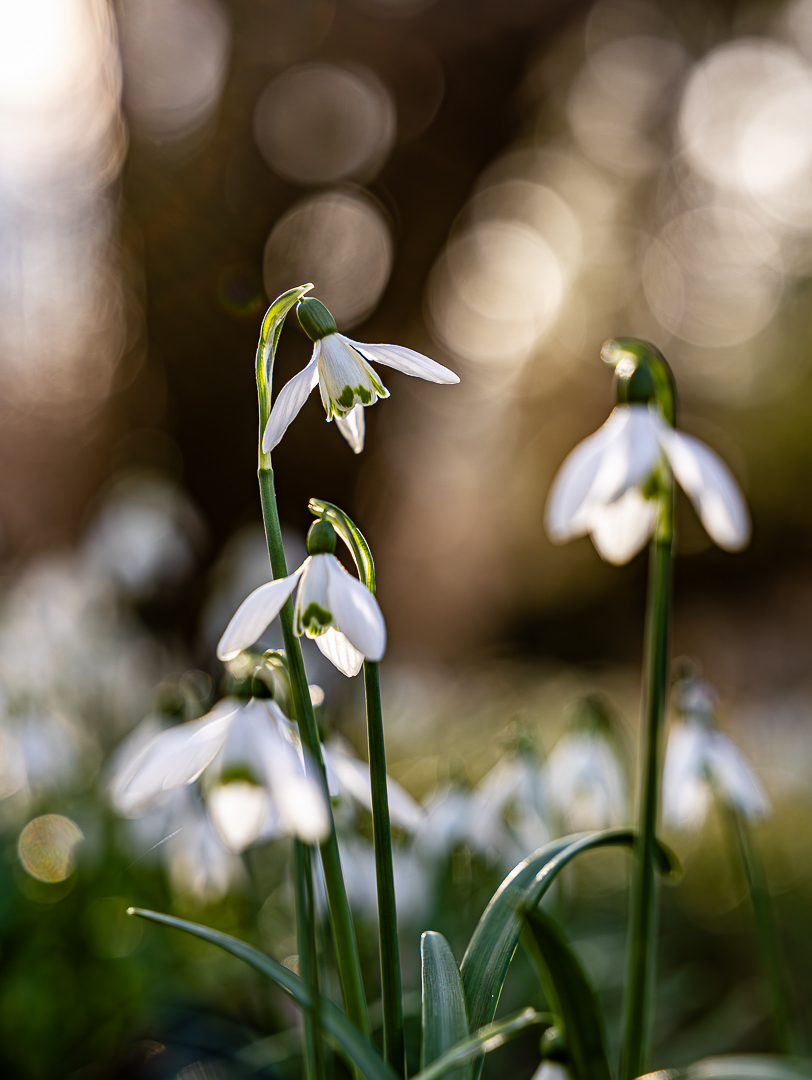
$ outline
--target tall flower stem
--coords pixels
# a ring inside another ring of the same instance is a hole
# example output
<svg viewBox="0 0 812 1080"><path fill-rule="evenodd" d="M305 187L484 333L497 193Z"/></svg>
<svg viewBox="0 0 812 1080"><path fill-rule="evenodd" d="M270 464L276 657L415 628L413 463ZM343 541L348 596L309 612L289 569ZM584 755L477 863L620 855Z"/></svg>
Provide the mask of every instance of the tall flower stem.
<svg viewBox="0 0 812 1080"><path fill-rule="evenodd" d="M405 1076L405 1052L401 976L390 821L387 789L385 752L378 664L370 661L364 661L364 670L369 760L371 779L372 813L378 907L379 938L382 988L384 1058L399 1076Z"/></svg>
<svg viewBox="0 0 812 1080"><path fill-rule="evenodd" d="M369 1034L369 1023L355 935L350 907L342 872L336 832L328 797L328 808L330 815L330 832L320 849L344 1004L348 1016L363 1033ZM294 631L294 609L292 599L288 599L279 613L290 674L294 707L303 742L318 771L323 788L327 793L327 784L318 730L309 690L300 642ZM265 531L274 579L288 574L282 539L275 493L273 471L270 467L259 467L258 474Z"/></svg>
<svg viewBox="0 0 812 1080"><path fill-rule="evenodd" d="M401 975L388 793L384 735L378 664L370 661L364 661L364 677L372 805L373 839L375 856L382 994L384 1058L399 1076L405 1076L405 1051ZM377 591L374 564L368 544L358 528L337 506L313 498L309 505L311 512L328 519L350 549L361 579L373 594Z"/></svg>
<svg viewBox="0 0 812 1080"><path fill-rule="evenodd" d="M319 980L313 899L311 854L309 848L299 839L293 841L295 906L299 965L299 973L309 986L314 1008L303 1012L305 1080L324 1080L323 1046L319 1010Z"/></svg>
<svg viewBox="0 0 812 1080"><path fill-rule="evenodd" d="M655 851L659 806L661 752L667 691L673 533L673 483L669 479L666 491L661 494L657 530L651 546L647 608L645 671L645 694L638 803L638 835L634 853L627 951L627 974L623 1046L620 1074L621 1080L630 1080L644 1072L652 1016L657 924L657 886L655 870Z"/></svg>
<svg viewBox="0 0 812 1080"><path fill-rule="evenodd" d="M726 815L741 858L753 911L756 932L771 1005L773 1032L779 1049L786 1054L803 1054L805 1047L791 1016L793 1016L775 915L760 854L754 842L747 822L743 816L725 800Z"/></svg>

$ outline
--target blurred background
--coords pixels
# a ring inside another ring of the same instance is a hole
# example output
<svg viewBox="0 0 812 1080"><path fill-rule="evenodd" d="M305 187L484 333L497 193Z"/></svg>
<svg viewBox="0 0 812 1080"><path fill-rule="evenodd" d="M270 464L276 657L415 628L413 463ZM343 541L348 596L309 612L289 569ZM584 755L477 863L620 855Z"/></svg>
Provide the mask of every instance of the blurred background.
<svg viewBox="0 0 812 1080"><path fill-rule="evenodd" d="M302 550L311 495L340 504L371 541L391 644L382 670L390 767L417 808L399 848L406 990L417 990L419 930L443 930L459 954L500 876L550 834L629 819L638 721L646 556L620 569L603 564L587 539L556 549L542 532L545 495L564 456L609 415L611 371L598 360L603 340L628 333L655 341L675 369L682 425L728 460L752 506L754 541L741 556L714 550L685 499L679 502L674 654L692 656L720 692L722 723L754 761L774 808L760 835L801 1014L812 1008L808 914L812 885L812 307L812 2L482 0L0 0L0 820L5 851L0 892L0 1063L8 1077L209 1077L298 1075L293 1011L234 961L122 916L130 902L185 914L257 941L282 960L294 951L284 840L238 852L216 833L198 796L135 821L115 812L107 792L119 743L136 728L201 716L221 694L215 643L239 601L269 576L257 498L254 346L268 299L306 280L353 337L416 347L461 374L459 387L437 387L386 371L391 398L368 412L367 450L355 458L313 395L273 456L291 564ZM686 865L681 883L665 891L657 1064L681 1065L707 1053L773 1047L742 878L713 812L702 827L670 837ZM605 855L566 878L551 902L576 943L617 1031L625 906L623 857ZM603 694L612 758L598 780L557 795L550 758L573 733L585 694ZM365 756L360 687L331 672L312 648L310 677L325 689L322 724ZM368 822L358 807L347 809L345 847L374 998ZM290 319L277 357L277 388L307 362L309 342ZM512 1051L514 1075L531 1077L539 1058L531 1038ZM504 1008L538 993L520 965ZM478 836L463 828L473 798L483 815Z"/></svg>

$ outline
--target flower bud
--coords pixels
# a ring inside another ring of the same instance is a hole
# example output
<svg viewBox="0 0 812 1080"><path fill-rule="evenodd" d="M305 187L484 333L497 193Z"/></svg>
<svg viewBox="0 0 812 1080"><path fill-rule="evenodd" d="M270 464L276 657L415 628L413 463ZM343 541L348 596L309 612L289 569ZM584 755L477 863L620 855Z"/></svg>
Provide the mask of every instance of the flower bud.
<svg viewBox="0 0 812 1080"><path fill-rule="evenodd" d="M312 341L317 341L337 331L337 327L332 315L323 303L313 297L306 297L297 304L296 311L299 322L303 330Z"/></svg>
<svg viewBox="0 0 812 1080"><path fill-rule="evenodd" d="M334 554L336 548L337 536L331 523L323 518L313 523L307 537L307 550L309 555Z"/></svg>

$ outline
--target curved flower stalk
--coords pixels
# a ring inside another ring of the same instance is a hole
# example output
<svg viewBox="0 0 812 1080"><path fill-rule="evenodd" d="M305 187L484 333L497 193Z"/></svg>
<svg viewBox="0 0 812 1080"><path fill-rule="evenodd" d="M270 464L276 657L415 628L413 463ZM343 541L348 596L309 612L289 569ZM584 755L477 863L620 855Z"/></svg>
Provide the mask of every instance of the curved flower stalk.
<svg viewBox="0 0 812 1080"><path fill-rule="evenodd" d="M460 381L455 373L416 351L398 345L361 343L340 334L328 309L316 298L306 297L297 303L297 316L304 331L315 344L309 364L282 388L273 407L262 437L262 451L267 454L278 444L314 389L318 385L328 422L335 418L340 431L356 454L363 450L365 430L363 409L390 395L371 364L378 363L434 383L454 384Z"/></svg>
<svg viewBox="0 0 812 1080"><path fill-rule="evenodd" d="M718 728L715 693L708 682L690 677L675 684L674 705L682 720L672 728L669 734L663 774L663 820L679 829L699 829L705 821L715 793L747 820L756 823L763 821L770 813L770 802L758 778L745 757L730 737Z"/></svg>
<svg viewBox="0 0 812 1080"><path fill-rule="evenodd" d="M290 833L311 844L323 840L330 829L325 798L316 780L306 774L302 752L292 737L290 724L274 700L266 698L225 698L205 717L161 731L122 761L109 789L114 805L122 812L133 816L155 802L168 790L193 783L208 770L208 809L219 834L230 850L241 851L259 838Z"/></svg>
<svg viewBox="0 0 812 1080"><path fill-rule="evenodd" d="M232 660L243 650L251 646L277 616L299 582L294 619L295 633L313 638L322 653L345 675L354 677L360 670L365 658L377 661L383 656L386 644L385 624L375 597L365 585L347 573L335 557L336 533L328 521L316 521L308 533L308 558L290 575L270 582L251 593L240 606L223 634L217 649L218 659L225 661Z"/></svg>
<svg viewBox="0 0 812 1080"><path fill-rule="evenodd" d="M723 461L700 440L675 429L673 418L665 413L661 402L635 387L628 399L618 404L602 427L578 445L565 460L552 485L546 508L546 532L558 544L588 533L600 555L611 564L624 565L646 545L654 530L658 509L657 496L671 473L688 495L710 537L723 549L736 552L748 545L751 529L748 511L736 481ZM638 370L627 339L621 339L627 345L612 340L605 345L601 356L617 365L620 386L624 379L624 365L631 368L624 380L629 384Z"/></svg>
<svg viewBox="0 0 812 1080"><path fill-rule="evenodd" d="M600 699L590 695L582 703L574 727L559 739L547 760L550 798L567 831L587 831L604 829L622 824L626 820L627 806L626 780L611 737L611 721L609 711Z"/></svg>

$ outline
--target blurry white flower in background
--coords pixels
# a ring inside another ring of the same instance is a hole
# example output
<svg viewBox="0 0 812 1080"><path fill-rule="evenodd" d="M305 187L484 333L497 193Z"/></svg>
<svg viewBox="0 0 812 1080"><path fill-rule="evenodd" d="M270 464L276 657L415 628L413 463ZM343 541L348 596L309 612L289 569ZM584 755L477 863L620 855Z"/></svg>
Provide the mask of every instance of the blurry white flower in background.
<svg viewBox="0 0 812 1080"><path fill-rule="evenodd" d="M6 712L0 719L0 800L19 793L26 802L57 790L63 790L83 775L91 774L98 765L98 750L82 731L73 726L63 715L32 712L12 716Z"/></svg>
<svg viewBox="0 0 812 1080"><path fill-rule="evenodd" d="M192 569L195 554L194 542L199 541L203 528L201 520L189 500L177 487L157 477L136 474L119 479L113 486L105 502L89 529L83 545L84 554L93 568L106 574L128 593L137 595L175 584Z"/></svg>
<svg viewBox="0 0 812 1080"><path fill-rule="evenodd" d="M546 761L551 802L562 823L563 832L598 830L626 823L628 811L626 779L614 745L611 712L600 698L591 695L581 703L573 728L559 739Z"/></svg>
<svg viewBox="0 0 812 1080"><path fill-rule="evenodd" d="M494 766L479 783L473 793L469 808L467 840L472 849L511 868L550 839L549 816L549 796L546 769L531 750L527 749L505 757Z"/></svg>
<svg viewBox="0 0 812 1080"><path fill-rule="evenodd" d="M669 468L688 495L711 538L722 548L738 552L750 539L750 516L735 479L720 458L704 442L668 426L656 405L617 405L604 426L573 449L559 470L550 491L545 514L547 531L556 544L589 533L601 557L619 566L627 562L647 543L654 527L658 507L657 500L645 497L644 488L660 469Z"/></svg>
<svg viewBox="0 0 812 1080"><path fill-rule="evenodd" d="M350 834L339 838L342 867L349 899L354 911L362 914L371 920L377 918L377 891L374 850L370 842L359 836ZM402 923L414 923L424 917L431 905L430 873L414 848L395 845L393 851L393 865L398 921Z"/></svg>
<svg viewBox="0 0 812 1080"><path fill-rule="evenodd" d="M324 760L331 797L347 796L371 813L372 808L370 768L368 764L356 757L345 740L338 736L333 736L323 748ZM391 777L387 775L387 789L391 825L410 834L416 833L426 821L426 815L421 807L404 788Z"/></svg>
<svg viewBox="0 0 812 1080"><path fill-rule="evenodd" d="M762 785L746 758L728 735L717 728L716 695L709 683L691 677L674 684L674 707L682 719L670 728L663 774L663 820L676 828L697 829L704 823L714 798L719 797L749 820L755 822L762 821L770 813L770 803Z"/></svg>
<svg viewBox="0 0 812 1080"><path fill-rule="evenodd" d="M258 840L291 833L310 843L324 839L330 826L325 799L317 780L306 773L302 751L295 730L274 700L225 698L209 714L198 720L168 728L149 740L133 739L131 752L119 755L118 770L109 787L112 804L123 814L136 815L172 788L192 784L206 771L207 800L212 820L224 842L235 852Z"/></svg>
<svg viewBox="0 0 812 1080"><path fill-rule="evenodd" d="M472 814L474 810L474 795L460 784L448 784L440 787L423 805L424 821L416 836L415 849L428 860L444 859L455 847L469 842Z"/></svg>

